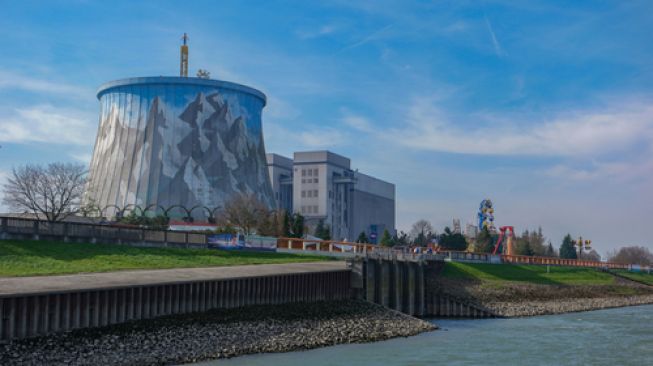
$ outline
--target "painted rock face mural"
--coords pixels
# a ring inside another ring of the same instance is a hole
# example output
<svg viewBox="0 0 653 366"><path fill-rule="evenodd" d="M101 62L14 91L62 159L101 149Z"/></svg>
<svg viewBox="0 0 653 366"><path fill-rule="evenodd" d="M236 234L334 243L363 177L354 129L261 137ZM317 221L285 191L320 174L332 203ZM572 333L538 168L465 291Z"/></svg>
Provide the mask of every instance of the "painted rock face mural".
<svg viewBox="0 0 653 366"><path fill-rule="evenodd" d="M261 124L262 109L265 105L265 96L255 89L223 81L172 77L152 77L120 80L103 85L98 92L101 108L98 132L89 172L89 180L85 202L101 207L114 205L121 209L129 205L170 207L181 204L188 209L203 206L207 209L193 210L193 217L206 218L208 210L221 207L233 196L240 193L253 194L272 209L274 201L267 171ZM116 208L105 213L108 217L115 213Z"/></svg>

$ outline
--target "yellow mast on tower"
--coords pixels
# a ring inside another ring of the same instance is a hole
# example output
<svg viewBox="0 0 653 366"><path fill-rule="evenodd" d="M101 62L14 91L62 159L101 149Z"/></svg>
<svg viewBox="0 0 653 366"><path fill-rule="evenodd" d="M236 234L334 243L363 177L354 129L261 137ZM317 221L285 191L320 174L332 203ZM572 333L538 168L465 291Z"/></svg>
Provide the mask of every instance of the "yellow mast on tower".
<svg viewBox="0 0 653 366"><path fill-rule="evenodd" d="M186 33L185 32L182 38L183 42L181 46L180 53L180 76L183 77L188 77L188 47L187 43L188 37Z"/></svg>

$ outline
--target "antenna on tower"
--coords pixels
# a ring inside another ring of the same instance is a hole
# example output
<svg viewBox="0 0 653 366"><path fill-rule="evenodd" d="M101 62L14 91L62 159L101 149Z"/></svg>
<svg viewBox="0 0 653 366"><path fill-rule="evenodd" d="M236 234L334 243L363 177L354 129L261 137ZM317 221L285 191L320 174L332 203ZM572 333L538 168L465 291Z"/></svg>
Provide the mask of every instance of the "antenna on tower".
<svg viewBox="0 0 653 366"><path fill-rule="evenodd" d="M188 37L186 33L185 32L181 39L183 40L183 44L181 45L180 54L180 76L183 77L188 77L188 44L187 46Z"/></svg>

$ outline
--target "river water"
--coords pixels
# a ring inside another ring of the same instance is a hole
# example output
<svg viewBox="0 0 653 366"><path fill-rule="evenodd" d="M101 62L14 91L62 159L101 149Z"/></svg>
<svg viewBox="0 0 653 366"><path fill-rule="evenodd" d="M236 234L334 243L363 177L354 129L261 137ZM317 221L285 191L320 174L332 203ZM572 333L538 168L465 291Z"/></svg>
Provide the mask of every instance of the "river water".
<svg viewBox="0 0 653 366"><path fill-rule="evenodd" d="M653 365L653 305L558 315L511 319L461 320L432 319L442 329L412 337L373 343L341 345L305 351L274 354L261 354L202 363L203 366L235 366L239 365L258 366L286 366L301 365L315 366L338 365L359 366L384 365L597 365Z"/></svg>

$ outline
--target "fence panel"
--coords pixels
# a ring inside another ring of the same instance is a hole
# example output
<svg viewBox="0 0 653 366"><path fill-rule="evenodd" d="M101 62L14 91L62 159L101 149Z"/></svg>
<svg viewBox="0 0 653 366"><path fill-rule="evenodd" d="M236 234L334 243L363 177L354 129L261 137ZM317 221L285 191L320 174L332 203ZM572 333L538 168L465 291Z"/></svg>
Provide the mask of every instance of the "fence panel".
<svg viewBox="0 0 653 366"><path fill-rule="evenodd" d="M144 233L144 241L160 242L164 242L165 240L165 231L145 230Z"/></svg>
<svg viewBox="0 0 653 366"><path fill-rule="evenodd" d="M190 233L188 233L188 243L193 244L205 244L206 242L206 234Z"/></svg>
<svg viewBox="0 0 653 366"><path fill-rule="evenodd" d="M34 221L30 220L17 219L13 218L7 218L7 230L12 233L29 234L34 234Z"/></svg>
<svg viewBox="0 0 653 366"><path fill-rule="evenodd" d="M131 228L119 228L118 234L119 233L120 240L133 241L140 241L141 239L141 235L142 231L141 229Z"/></svg>
<svg viewBox="0 0 653 366"><path fill-rule="evenodd" d="M97 237L114 239L117 237L118 229L118 228L111 227L107 226L97 225L95 227L95 233Z"/></svg>
<svg viewBox="0 0 653 366"><path fill-rule="evenodd" d="M64 235L65 224L60 222L50 222L40 221L38 227L38 234L45 235L55 235L60 236Z"/></svg>
<svg viewBox="0 0 653 366"><path fill-rule="evenodd" d="M93 225L71 224L69 224L68 229L68 235L74 237L93 237L95 234L93 229Z"/></svg>
<svg viewBox="0 0 653 366"><path fill-rule="evenodd" d="M173 243L186 243L186 234L182 232L168 232L167 235L167 241Z"/></svg>

